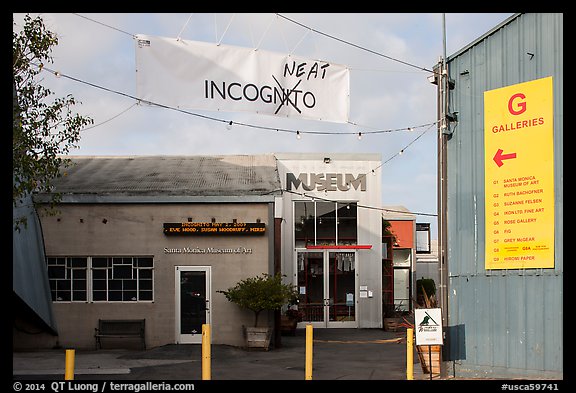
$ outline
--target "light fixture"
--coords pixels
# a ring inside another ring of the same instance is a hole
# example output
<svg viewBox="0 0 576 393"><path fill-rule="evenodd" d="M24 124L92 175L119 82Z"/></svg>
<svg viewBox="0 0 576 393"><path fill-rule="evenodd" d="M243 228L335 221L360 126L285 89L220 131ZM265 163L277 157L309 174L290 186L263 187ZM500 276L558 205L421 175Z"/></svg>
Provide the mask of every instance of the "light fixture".
<svg viewBox="0 0 576 393"><path fill-rule="evenodd" d="M403 148L401 151L400 149L399 155L402 155L404 151Z"/></svg>
<svg viewBox="0 0 576 393"><path fill-rule="evenodd" d="M331 158L329 157L324 157L324 158L323 160L325 164L329 164L331 162Z"/></svg>
<svg viewBox="0 0 576 393"><path fill-rule="evenodd" d="M427 77L427 78L430 83L436 85L438 84L438 79L436 73L434 74Z"/></svg>
<svg viewBox="0 0 576 393"><path fill-rule="evenodd" d="M232 121L229 121L229 123L227 123L226 128L227 130L231 130L233 123Z"/></svg>
<svg viewBox="0 0 576 393"><path fill-rule="evenodd" d="M358 134L358 138L357 136L358 140L360 140L362 139L362 134L360 131Z"/></svg>
<svg viewBox="0 0 576 393"><path fill-rule="evenodd" d="M301 135L299 131L297 131L296 134L297 139L300 140L301 139Z"/></svg>

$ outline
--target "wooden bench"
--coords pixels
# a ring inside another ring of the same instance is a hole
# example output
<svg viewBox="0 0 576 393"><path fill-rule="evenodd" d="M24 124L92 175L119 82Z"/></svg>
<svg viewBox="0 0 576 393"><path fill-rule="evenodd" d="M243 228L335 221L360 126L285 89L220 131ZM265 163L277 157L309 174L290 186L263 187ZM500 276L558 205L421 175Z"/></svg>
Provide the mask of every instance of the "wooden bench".
<svg viewBox="0 0 576 393"><path fill-rule="evenodd" d="M95 328L96 349L102 348L101 339L104 338L140 338L142 344L142 348L146 349L145 340L145 319L127 320L109 320L99 319L98 328Z"/></svg>

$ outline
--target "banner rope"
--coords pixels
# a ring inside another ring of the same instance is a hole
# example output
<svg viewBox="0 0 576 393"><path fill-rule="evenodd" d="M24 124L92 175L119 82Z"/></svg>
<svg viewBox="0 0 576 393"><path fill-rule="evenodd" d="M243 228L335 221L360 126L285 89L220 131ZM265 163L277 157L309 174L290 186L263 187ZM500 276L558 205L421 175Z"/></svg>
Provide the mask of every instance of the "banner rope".
<svg viewBox="0 0 576 393"><path fill-rule="evenodd" d="M186 22L178 34L176 40L179 41L180 41L181 37L181 33L182 34L184 30L187 26L190 20L193 15L193 13L191 13Z"/></svg>

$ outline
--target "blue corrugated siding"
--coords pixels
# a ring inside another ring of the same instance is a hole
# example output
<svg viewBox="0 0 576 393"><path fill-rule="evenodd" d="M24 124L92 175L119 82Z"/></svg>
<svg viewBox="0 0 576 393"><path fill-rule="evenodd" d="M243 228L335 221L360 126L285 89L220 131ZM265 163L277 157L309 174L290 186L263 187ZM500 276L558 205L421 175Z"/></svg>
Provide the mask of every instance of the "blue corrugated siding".
<svg viewBox="0 0 576 393"><path fill-rule="evenodd" d="M458 113L458 123L447 145L447 184L448 268L449 272L448 295L448 315L450 356L456 376L526 377L562 378L563 372L563 87L563 14L516 14L448 59L450 77L455 80L455 88L450 93L450 110ZM555 198L555 269L535 269L486 271L484 267L485 242L484 237L484 118L483 97L484 91L553 75L554 100Z"/></svg>

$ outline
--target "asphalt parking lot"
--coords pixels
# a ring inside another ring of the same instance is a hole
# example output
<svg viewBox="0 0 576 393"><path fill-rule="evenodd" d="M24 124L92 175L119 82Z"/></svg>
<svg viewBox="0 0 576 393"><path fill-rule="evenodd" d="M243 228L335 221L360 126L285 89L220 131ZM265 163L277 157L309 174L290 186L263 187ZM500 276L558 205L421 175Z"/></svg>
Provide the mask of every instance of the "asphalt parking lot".
<svg viewBox="0 0 576 393"><path fill-rule="evenodd" d="M406 331L390 332L379 329L314 329L313 354L313 380L406 380ZM181 345L174 344L143 350L127 349L75 350L74 380L117 380L148 381L201 380L202 365L201 358L201 345ZM211 380L305 380L305 329L297 329L295 336L282 336L282 346L268 351L252 350L224 345L211 345ZM65 349L55 350L13 352L13 380L64 380ZM423 373L414 351L414 379L428 379L428 375Z"/></svg>

